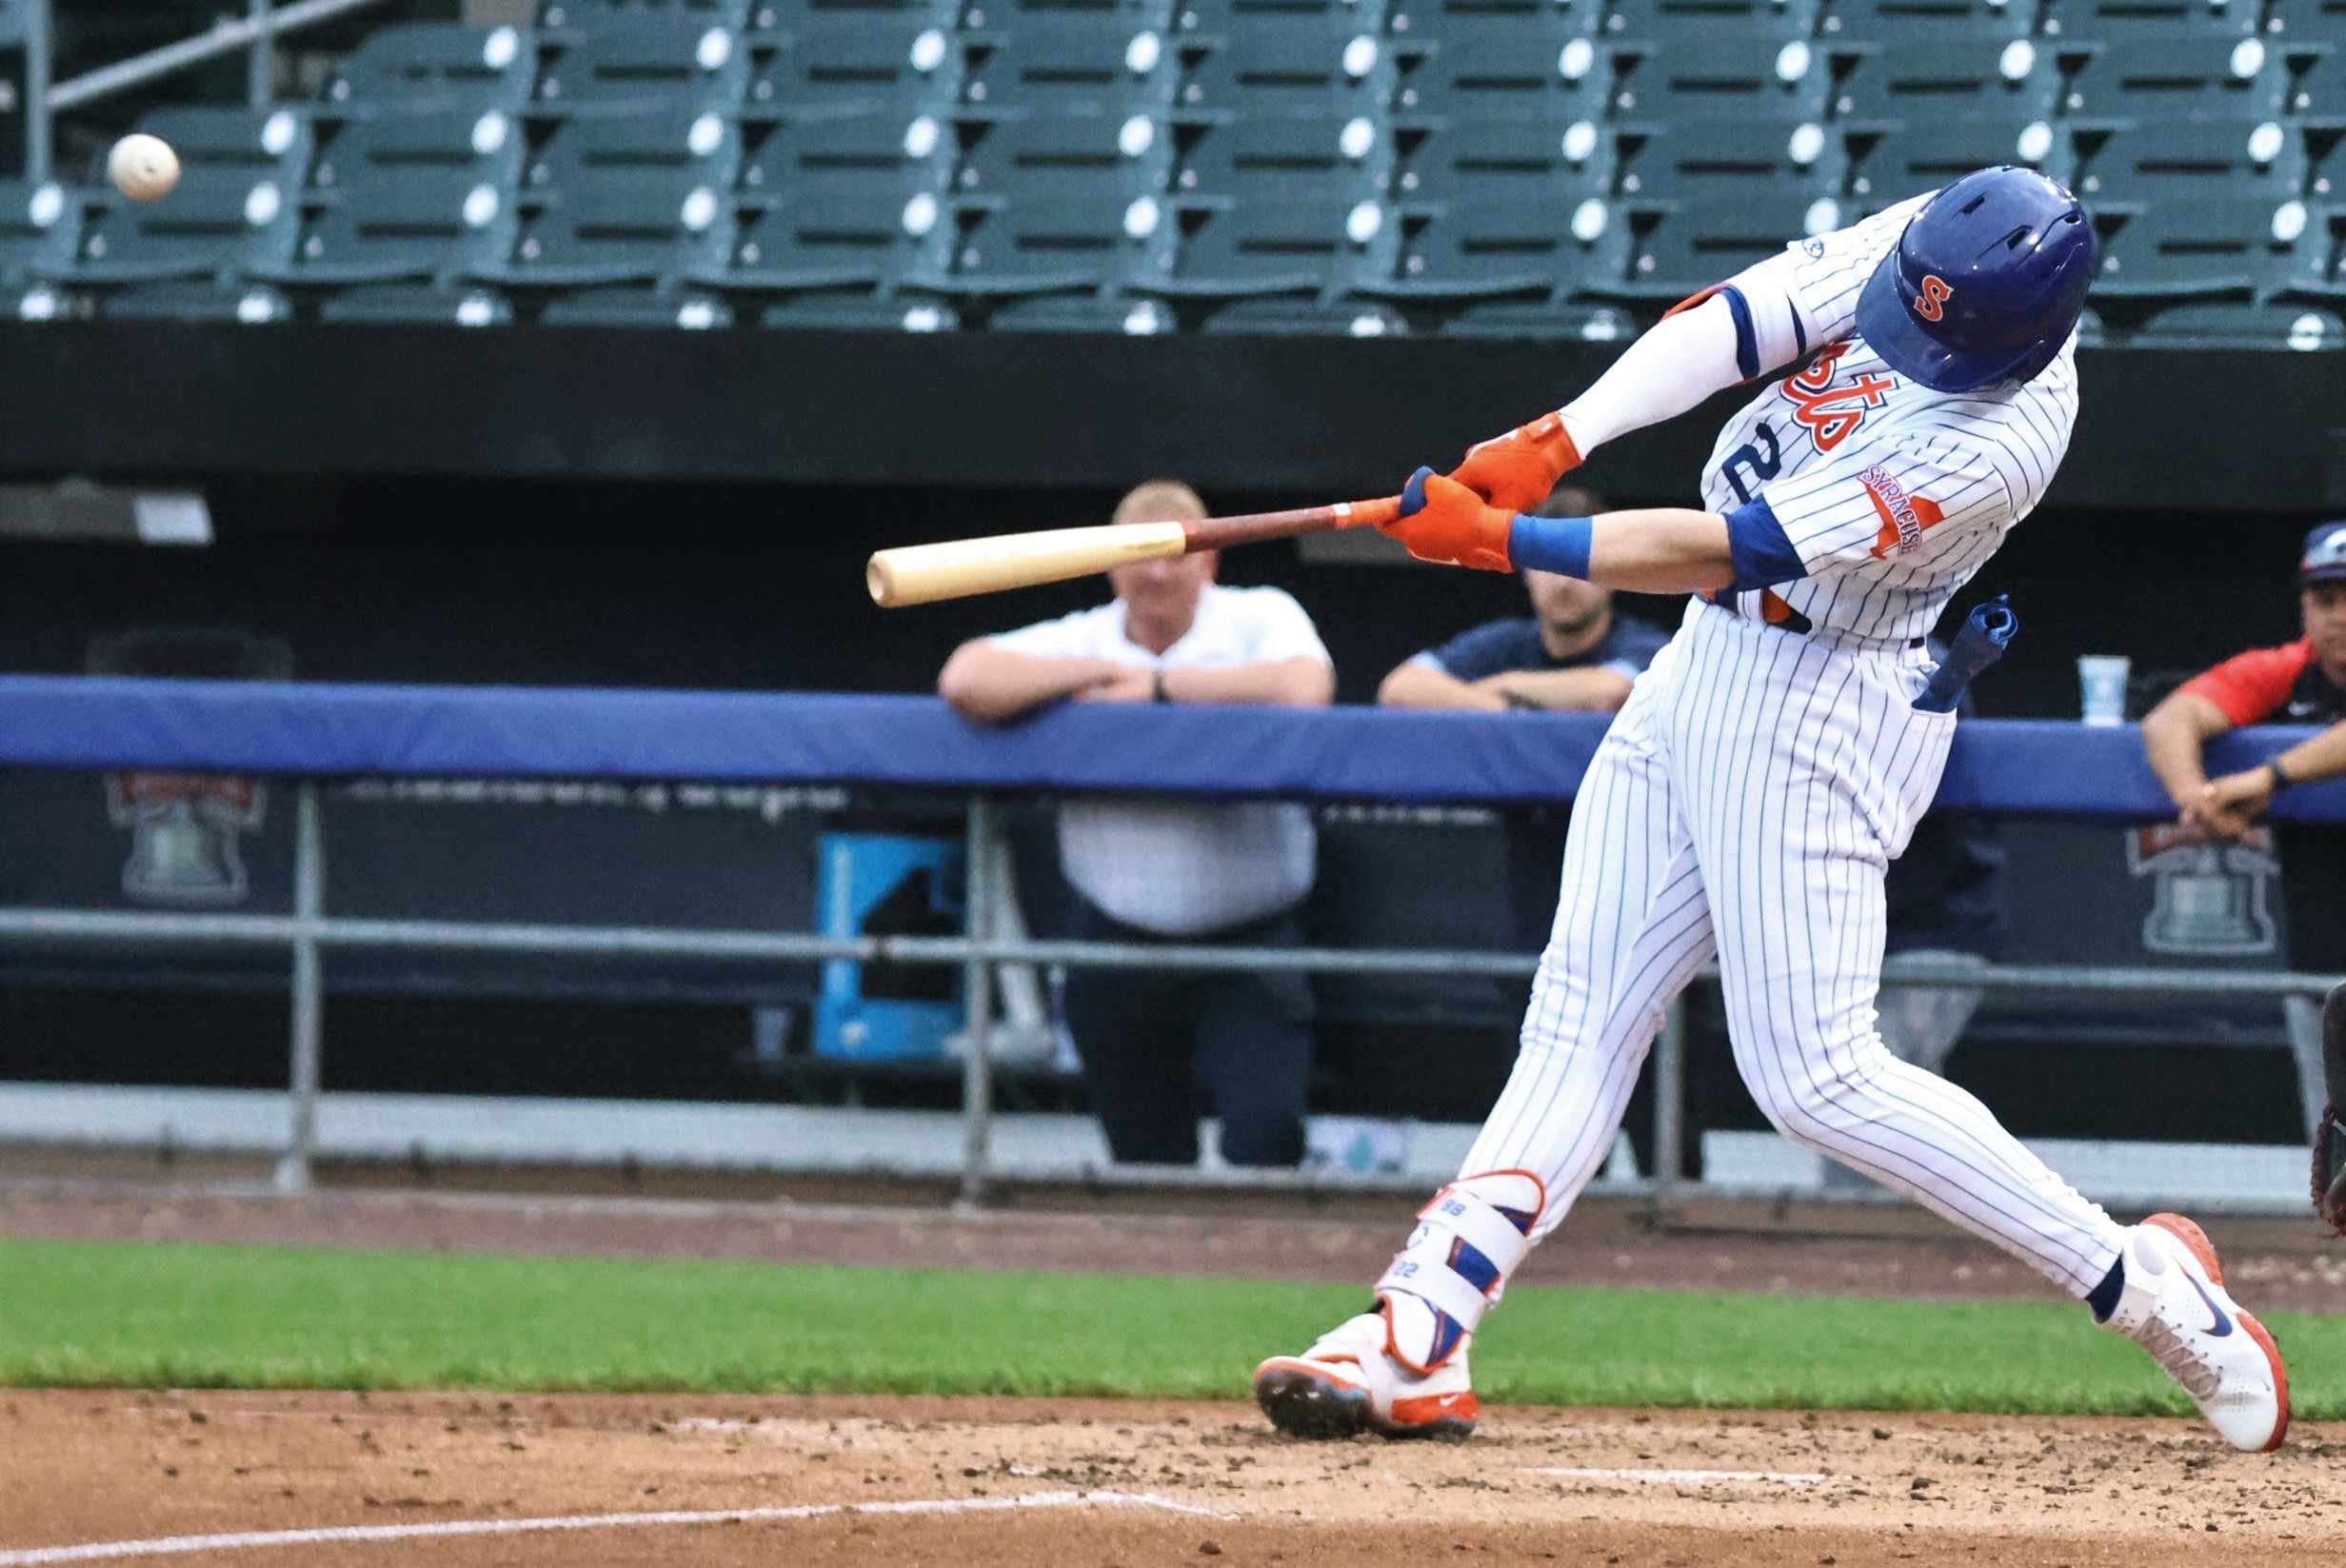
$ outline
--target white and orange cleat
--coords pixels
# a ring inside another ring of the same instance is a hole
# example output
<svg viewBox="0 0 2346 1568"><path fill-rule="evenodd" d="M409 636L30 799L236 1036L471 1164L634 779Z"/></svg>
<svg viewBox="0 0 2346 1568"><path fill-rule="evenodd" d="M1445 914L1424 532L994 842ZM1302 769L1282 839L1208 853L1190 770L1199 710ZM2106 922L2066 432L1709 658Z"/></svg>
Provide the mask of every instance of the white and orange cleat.
<svg viewBox="0 0 2346 1568"><path fill-rule="evenodd" d="M2285 1364L2269 1332L2227 1293L2218 1258L2200 1227L2185 1217L2163 1212L2128 1230L2123 1256L2124 1288L2105 1326L2133 1339L2186 1390L2219 1435L2236 1447L2250 1452L2276 1449L2286 1438L2291 1413Z"/></svg>
<svg viewBox="0 0 2346 1568"><path fill-rule="evenodd" d="M1376 1309L1344 1321L1298 1357L1276 1357L1258 1367L1253 1385L1258 1403L1278 1429L1295 1438L1336 1439L1372 1431L1390 1437L1466 1438L1480 1414L1466 1366L1472 1334L1531 1246L1530 1235L1544 1206L1544 1186L1530 1172L1508 1170L1462 1178L1441 1190L1422 1211L1408 1242L1378 1282Z"/></svg>
<svg viewBox="0 0 2346 1568"><path fill-rule="evenodd" d="M1480 1408L1471 1387L1464 1343L1431 1373L1415 1372L1391 1354L1391 1330L1385 1306L1355 1317L1325 1334L1300 1357L1276 1357L1262 1362L1254 1375L1253 1389L1257 1402L1279 1432L1301 1439L1336 1439L1372 1431L1390 1438L1464 1439L1473 1432Z"/></svg>

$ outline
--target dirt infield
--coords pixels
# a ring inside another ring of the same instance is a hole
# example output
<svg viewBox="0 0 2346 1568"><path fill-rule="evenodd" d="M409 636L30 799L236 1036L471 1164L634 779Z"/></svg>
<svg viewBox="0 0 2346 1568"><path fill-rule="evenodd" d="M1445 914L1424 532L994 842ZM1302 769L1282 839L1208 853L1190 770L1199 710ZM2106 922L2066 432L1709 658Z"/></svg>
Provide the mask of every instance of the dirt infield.
<svg viewBox="0 0 2346 1568"><path fill-rule="evenodd" d="M2305 1430L2278 1456L2239 1456L2181 1422L1528 1410L1497 1411L1472 1443L1302 1445L1277 1439L1245 1405L944 1399L158 1394L14 1392L0 1397L0 1568L66 1559L42 1549L244 1534L195 1554L204 1563L351 1564L880 1562L951 1565L1236 1563L1585 1562L1635 1568L1921 1563L2166 1566L2332 1559L2346 1547L2345 1429Z"/></svg>

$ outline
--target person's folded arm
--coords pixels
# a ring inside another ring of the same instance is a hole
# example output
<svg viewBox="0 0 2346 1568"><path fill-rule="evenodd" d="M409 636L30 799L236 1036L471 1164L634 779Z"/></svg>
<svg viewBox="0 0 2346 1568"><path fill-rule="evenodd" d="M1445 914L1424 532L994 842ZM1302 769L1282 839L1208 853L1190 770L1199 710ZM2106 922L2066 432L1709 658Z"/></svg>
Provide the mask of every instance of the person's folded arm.
<svg viewBox="0 0 2346 1568"><path fill-rule="evenodd" d="M1391 671L1381 685L1378 695L1379 705L1402 708L1503 711L1508 705L1503 696L1483 685L1460 680L1423 655L1403 663Z"/></svg>
<svg viewBox="0 0 2346 1568"><path fill-rule="evenodd" d="M1325 661L1306 655L1212 668L1182 667L1163 670L1164 690L1170 700L1180 703L1215 704L1258 704L1321 707L1334 702L1335 682L1332 668Z"/></svg>
<svg viewBox="0 0 2346 1568"><path fill-rule="evenodd" d="M1014 651L986 637L964 644L949 658L939 678L938 693L964 717L987 722L1002 722L1111 680L1125 667L1106 659L1044 657Z"/></svg>
<svg viewBox="0 0 2346 1568"><path fill-rule="evenodd" d="M2141 722L2140 734L2148 764L2186 820L2193 817L2208 782L2204 767L2204 747L2209 741L2234 727L2231 718L2213 701L2188 690L2177 690L2160 702Z"/></svg>
<svg viewBox="0 0 2346 1568"><path fill-rule="evenodd" d="M1510 671L1490 677L1477 685L1492 690L1503 700L1511 696L1525 705L1555 711L1616 712L1627 700L1632 688L1632 678L1610 666L1594 665L1558 670Z"/></svg>

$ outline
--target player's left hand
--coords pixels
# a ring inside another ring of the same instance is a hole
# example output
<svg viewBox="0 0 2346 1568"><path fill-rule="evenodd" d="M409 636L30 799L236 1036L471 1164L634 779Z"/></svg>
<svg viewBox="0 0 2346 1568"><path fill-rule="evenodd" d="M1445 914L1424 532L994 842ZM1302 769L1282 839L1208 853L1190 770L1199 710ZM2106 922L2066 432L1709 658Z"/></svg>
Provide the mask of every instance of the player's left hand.
<svg viewBox="0 0 2346 1568"><path fill-rule="evenodd" d="M2190 816L2200 824L2226 839L2236 839L2250 828L2271 804L2273 782L2270 770L2260 767L2222 776L2205 785Z"/></svg>
<svg viewBox="0 0 2346 1568"><path fill-rule="evenodd" d="M1403 489L1399 517L1394 523L1380 526L1382 531L1402 543L1417 560L1497 571L1512 570L1508 543L1516 513L1491 506L1467 487L1426 467L1420 467Z"/></svg>

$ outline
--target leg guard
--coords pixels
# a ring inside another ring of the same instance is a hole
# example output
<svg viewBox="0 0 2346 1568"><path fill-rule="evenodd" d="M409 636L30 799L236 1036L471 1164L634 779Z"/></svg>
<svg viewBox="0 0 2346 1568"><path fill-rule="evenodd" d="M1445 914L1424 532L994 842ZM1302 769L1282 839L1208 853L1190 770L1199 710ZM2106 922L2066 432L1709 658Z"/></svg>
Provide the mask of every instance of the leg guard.
<svg viewBox="0 0 2346 1568"><path fill-rule="evenodd" d="M1464 1177L1441 1189L1419 1216L1419 1224L1375 1287L1389 1331L1388 1355L1420 1375L1435 1371L1456 1355L1487 1309L1503 1292L1505 1280L1530 1250L1529 1235L1545 1202L1541 1181L1527 1171L1508 1170Z"/></svg>

